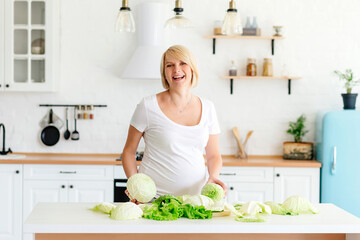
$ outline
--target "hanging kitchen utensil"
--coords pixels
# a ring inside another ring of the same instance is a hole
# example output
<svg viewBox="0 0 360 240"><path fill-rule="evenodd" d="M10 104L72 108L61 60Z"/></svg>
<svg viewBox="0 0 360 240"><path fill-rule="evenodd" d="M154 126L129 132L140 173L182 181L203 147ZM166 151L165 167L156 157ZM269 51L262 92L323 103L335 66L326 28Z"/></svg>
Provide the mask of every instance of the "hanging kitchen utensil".
<svg viewBox="0 0 360 240"><path fill-rule="evenodd" d="M76 123L77 125L76 112L76 108L74 108L74 128L75 128L71 135L71 139L74 140L79 140L79 133L76 128L77 128Z"/></svg>
<svg viewBox="0 0 360 240"><path fill-rule="evenodd" d="M64 124L63 120L61 120L53 111L52 115L53 125L59 129L61 129ZM49 118L50 110L41 120L39 123L39 124L41 128L45 128L49 123Z"/></svg>
<svg viewBox="0 0 360 240"><path fill-rule="evenodd" d="M232 130L235 137L236 138L239 150L239 156L241 159L245 159L246 157L246 155L245 150L240 140L240 136L238 128L235 125Z"/></svg>
<svg viewBox="0 0 360 240"><path fill-rule="evenodd" d="M41 141L47 146L52 146L56 144L59 140L60 136L60 133L58 129L54 124L53 117L53 111L54 110L50 109L49 116L49 122L47 126L42 130L40 137L41 137Z"/></svg>
<svg viewBox="0 0 360 240"><path fill-rule="evenodd" d="M66 129L64 133L64 139L68 140L70 138L70 134L71 134L68 128L68 108L66 108Z"/></svg>

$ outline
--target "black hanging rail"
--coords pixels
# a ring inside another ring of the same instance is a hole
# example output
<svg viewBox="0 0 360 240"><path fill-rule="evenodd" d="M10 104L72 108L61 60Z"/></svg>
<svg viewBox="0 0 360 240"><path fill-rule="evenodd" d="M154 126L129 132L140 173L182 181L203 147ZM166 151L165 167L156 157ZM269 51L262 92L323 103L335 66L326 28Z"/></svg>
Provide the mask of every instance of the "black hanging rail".
<svg viewBox="0 0 360 240"><path fill-rule="evenodd" d="M86 106L101 107L107 107L107 105L102 105L86 104L39 104L40 107L76 107L80 105L82 106Z"/></svg>

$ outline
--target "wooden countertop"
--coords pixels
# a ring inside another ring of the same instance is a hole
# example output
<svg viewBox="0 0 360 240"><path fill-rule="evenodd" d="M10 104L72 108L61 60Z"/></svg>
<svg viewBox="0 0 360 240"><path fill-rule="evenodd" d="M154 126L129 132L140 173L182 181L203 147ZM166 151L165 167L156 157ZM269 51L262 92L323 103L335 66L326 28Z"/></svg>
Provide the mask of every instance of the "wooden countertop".
<svg viewBox="0 0 360 240"><path fill-rule="evenodd" d="M18 154L23 154L27 157L20 159L0 159L0 164L56 164L99 165L122 165L122 161L116 161L117 158L119 158L120 154L86 154L64 153L15 153ZM321 163L315 160L285 160L280 156L251 156L247 159L238 159L231 155L223 155L223 166L246 166L269 167L312 167L319 168L321 167ZM142 161L138 161L137 164L140 165Z"/></svg>

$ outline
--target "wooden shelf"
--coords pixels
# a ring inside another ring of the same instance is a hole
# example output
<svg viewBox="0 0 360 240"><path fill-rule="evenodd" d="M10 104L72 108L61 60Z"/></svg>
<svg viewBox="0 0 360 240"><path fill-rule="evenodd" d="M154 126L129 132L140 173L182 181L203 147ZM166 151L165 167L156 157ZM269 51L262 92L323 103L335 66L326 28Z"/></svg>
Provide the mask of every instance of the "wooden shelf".
<svg viewBox="0 0 360 240"><path fill-rule="evenodd" d="M237 35L233 36L223 35L211 35L209 36L204 36L206 37L204 38L213 39L213 54L215 54L216 46L216 39L250 39L267 40L271 40L271 47L272 55L274 55L274 45L275 40L285 39L284 38L283 36L247 36Z"/></svg>
<svg viewBox="0 0 360 240"><path fill-rule="evenodd" d="M288 81L288 93L290 96L291 92L291 80L296 79L294 80L301 79L301 77L287 76L277 76L273 77L267 76L223 76L220 78L225 79L229 79L230 81L230 94L234 93L233 92L233 79L267 79L272 80L287 79Z"/></svg>
<svg viewBox="0 0 360 240"><path fill-rule="evenodd" d="M208 36L205 36L205 38L213 39L213 38L230 39L275 39L284 39L284 37L282 36L244 36L240 35L236 36L220 35L212 35Z"/></svg>

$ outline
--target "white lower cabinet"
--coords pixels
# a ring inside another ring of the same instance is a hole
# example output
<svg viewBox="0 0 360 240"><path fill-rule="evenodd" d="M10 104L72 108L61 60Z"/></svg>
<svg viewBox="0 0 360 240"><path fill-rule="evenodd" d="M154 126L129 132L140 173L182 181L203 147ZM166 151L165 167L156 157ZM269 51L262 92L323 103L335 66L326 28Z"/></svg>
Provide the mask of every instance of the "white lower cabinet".
<svg viewBox="0 0 360 240"><path fill-rule="evenodd" d="M0 193L1 191L0 200L0 240L21 240L22 236L22 170L22 165L14 164L0 164Z"/></svg>
<svg viewBox="0 0 360 240"><path fill-rule="evenodd" d="M32 210L38 202L113 202L113 166L96 165L24 165L24 189L23 212L24 221L28 217ZM24 240L28 240L32 239L32 235L24 234Z"/></svg>
<svg viewBox="0 0 360 240"><path fill-rule="evenodd" d="M313 203L319 203L319 168L284 167L223 167L219 178L228 186L228 191L226 200L230 203L236 202L261 201L259 202L272 201L281 203L288 197L294 195L299 195L306 198Z"/></svg>
<svg viewBox="0 0 360 240"><path fill-rule="evenodd" d="M319 190L320 168L303 168L299 167L295 168L289 167L276 167L274 173L275 171L274 184L274 201L280 203L290 196L295 195L299 195L307 199L313 203L319 203Z"/></svg>
<svg viewBox="0 0 360 240"><path fill-rule="evenodd" d="M227 200L229 203L240 202L258 201L263 202L268 201L272 201L273 197L273 184L271 183L246 183L230 182L232 183L228 183L228 193Z"/></svg>

